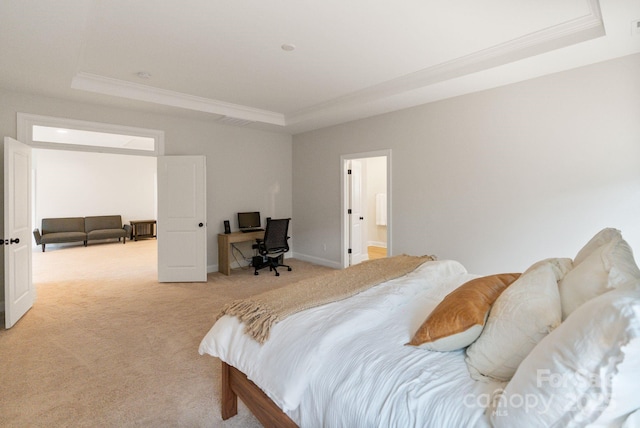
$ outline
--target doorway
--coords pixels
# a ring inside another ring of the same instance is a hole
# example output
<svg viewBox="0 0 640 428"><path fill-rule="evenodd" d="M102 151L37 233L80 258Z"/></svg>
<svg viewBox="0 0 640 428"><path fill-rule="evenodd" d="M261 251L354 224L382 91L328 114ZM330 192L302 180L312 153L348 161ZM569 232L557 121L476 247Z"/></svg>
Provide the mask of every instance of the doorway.
<svg viewBox="0 0 640 428"><path fill-rule="evenodd" d="M341 156L342 204L342 236L343 248L341 260L344 268L372 258L391 256L391 150L377 151Z"/></svg>
<svg viewBox="0 0 640 428"><path fill-rule="evenodd" d="M124 220L147 218L157 218L157 174L156 169L157 157L164 155L164 131L28 114L18 112L17 119L18 139L33 148L32 191L32 223L34 227L40 228L40 219L44 217L59 217L121 214Z"/></svg>

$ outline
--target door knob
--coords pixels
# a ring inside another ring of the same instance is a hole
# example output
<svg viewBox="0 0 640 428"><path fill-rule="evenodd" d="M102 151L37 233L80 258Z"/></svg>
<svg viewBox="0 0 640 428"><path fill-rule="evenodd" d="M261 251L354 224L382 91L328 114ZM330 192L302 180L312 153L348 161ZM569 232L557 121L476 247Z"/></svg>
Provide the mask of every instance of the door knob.
<svg viewBox="0 0 640 428"><path fill-rule="evenodd" d="M16 239L10 239L10 244L16 243L16 244L20 242L19 238L14 238Z"/></svg>
<svg viewBox="0 0 640 428"><path fill-rule="evenodd" d="M364 220L364 218L363 217L359 217L360 220Z"/></svg>
<svg viewBox="0 0 640 428"><path fill-rule="evenodd" d="M199 227L203 227L203 223L201 221L198 225Z"/></svg>

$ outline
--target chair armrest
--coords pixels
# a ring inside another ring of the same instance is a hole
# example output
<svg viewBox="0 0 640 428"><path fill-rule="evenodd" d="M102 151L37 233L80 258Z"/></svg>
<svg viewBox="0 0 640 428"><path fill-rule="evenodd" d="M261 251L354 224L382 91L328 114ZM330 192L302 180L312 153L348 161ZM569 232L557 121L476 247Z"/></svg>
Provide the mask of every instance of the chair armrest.
<svg viewBox="0 0 640 428"><path fill-rule="evenodd" d="M266 252L265 247L264 239L258 238L255 239L256 243L252 245L252 249L254 249L258 251L258 253L262 254Z"/></svg>
<svg viewBox="0 0 640 428"><path fill-rule="evenodd" d="M33 230L33 234L37 245L41 245L41 236L40 232L38 228L36 228Z"/></svg>

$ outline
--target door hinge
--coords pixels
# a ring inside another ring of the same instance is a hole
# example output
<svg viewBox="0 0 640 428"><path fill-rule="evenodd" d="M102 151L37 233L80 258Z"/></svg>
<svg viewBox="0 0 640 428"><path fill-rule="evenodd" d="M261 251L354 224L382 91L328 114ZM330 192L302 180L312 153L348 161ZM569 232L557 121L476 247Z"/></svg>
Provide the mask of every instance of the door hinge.
<svg viewBox="0 0 640 428"><path fill-rule="evenodd" d="M352 254L352 250L350 247L348 250L348 254Z"/></svg>
<svg viewBox="0 0 640 428"><path fill-rule="evenodd" d="M348 209L348 214L352 214L352 209Z"/></svg>
<svg viewBox="0 0 640 428"><path fill-rule="evenodd" d="M348 169L347 174L350 175L352 174L352 170L350 169Z"/></svg>

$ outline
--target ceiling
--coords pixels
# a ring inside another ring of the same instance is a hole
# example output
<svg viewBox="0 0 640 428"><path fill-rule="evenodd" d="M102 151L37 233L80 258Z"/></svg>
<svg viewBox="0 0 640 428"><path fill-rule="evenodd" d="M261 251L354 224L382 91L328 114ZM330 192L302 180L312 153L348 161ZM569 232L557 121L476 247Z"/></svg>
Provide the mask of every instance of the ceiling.
<svg viewBox="0 0 640 428"><path fill-rule="evenodd" d="M203 118L233 125L273 130L293 134L413 106L640 52L640 0L320 0L243 0L237 1L201 0L1 0L0 5L0 87L18 91L94 103Z"/></svg>

